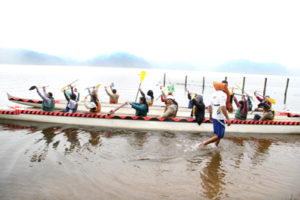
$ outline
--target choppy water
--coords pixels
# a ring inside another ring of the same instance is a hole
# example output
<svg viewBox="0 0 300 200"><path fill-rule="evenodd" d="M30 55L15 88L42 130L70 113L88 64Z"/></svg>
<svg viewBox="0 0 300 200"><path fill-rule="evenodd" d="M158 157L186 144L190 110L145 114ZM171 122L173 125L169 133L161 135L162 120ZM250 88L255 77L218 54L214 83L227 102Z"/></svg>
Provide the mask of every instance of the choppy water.
<svg viewBox="0 0 300 200"><path fill-rule="evenodd" d="M113 129L87 128L40 123L16 122L0 120L0 199L179 199L300 199L300 136L235 135L227 136L222 140L219 147L215 148L211 146L201 149L195 148L198 143L209 138L211 133L201 134L123 130ZM100 83L107 85L113 80L121 96L121 101L130 98L134 99L138 85L138 69L100 69L96 68L40 67L13 66L4 68L0 66L0 105L7 105L6 92L10 92L15 95L37 97L35 93L27 90L32 85L40 85L49 84L51 89L58 98L63 97L59 90L62 86L80 77L79 89ZM162 71L155 70L146 72L149 79L144 80L143 85L145 89L152 88L162 81ZM201 73L189 75L192 90L200 90L196 85L202 82ZM175 85L176 97L181 105L186 103L183 87ZM184 82L183 72L174 71L168 74L174 74L174 82ZM291 84L289 102L298 97L292 91L299 89ZM104 101L108 100L104 91L100 89L100 95ZM224 73L206 79L223 79ZM276 82L276 86L284 89L285 85ZM284 80L284 77L275 77L276 80ZM208 85L206 89L208 95L210 89ZM228 75L229 82L234 79ZM200 76L200 80L192 78ZM171 81L171 75L167 81Z"/></svg>

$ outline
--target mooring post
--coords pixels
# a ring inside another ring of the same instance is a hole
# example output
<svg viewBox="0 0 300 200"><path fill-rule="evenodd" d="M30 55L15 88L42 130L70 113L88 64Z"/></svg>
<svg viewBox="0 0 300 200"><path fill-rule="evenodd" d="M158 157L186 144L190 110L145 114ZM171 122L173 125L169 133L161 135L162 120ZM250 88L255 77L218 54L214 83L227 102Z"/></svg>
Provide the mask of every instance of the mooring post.
<svg viewBox="0 0 300 200"><path fill-rule="evenodd" d="M185 77L185 91L187 91L187 74Z"/></svg>
<svg viewBox="0 0 300 200"><path fill-rule="evenodd" d="M289 78L287 78L286 86L284 96L284 105L286 105L287 94L289 83Z"/></svg>
<svg viewBox="0 0 300 200"><path fill-rule="evenodd" d="M204 94L205 84L205 76L203 76L202 90L202 94Z"/></svg>
<svg viewBox="0 0 300 200"><path fill-rule="evenodd" d="M243 81L242 90L242 95L244 93L245 83L245 81L246 77L243 77Z"/></svg>
<svg viewBox="0 0 300 200"><path fill-rule="evenodd" d="M164 73L163 83L163 87L165 87L166 79L166 73Z"/></svg>
<svg viewBox="0 0 300 200"><path fill-rule="evenodd" d="M267 78L265 78L264 84L263 97L265 97L266 93L267 82Z"/></svg>
<svg viewBox="0 0 300 200"><path fill-rule="evenodd" d="M227 76L225 76L225 81L227 81Z"/></svg>

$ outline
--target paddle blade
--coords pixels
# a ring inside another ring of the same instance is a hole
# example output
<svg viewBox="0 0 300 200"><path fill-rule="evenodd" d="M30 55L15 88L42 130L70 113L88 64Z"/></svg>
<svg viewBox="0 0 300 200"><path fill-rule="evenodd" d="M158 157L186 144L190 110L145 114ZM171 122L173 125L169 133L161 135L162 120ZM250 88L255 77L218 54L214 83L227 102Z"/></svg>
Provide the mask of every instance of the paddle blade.
<svg viewBox="0 0 300 200"><path fill-rule="evenodd" d="M99 84L94 87L98 89L100 89L98 88L102 85L100 84Z"/></svg>
<svg viewBox="0 0 300 200"><path fill-rule="evenodd" d="M276 104L275 100L272 98L267 98L268 101L272 104Z"/></svg>
<svg viewBox="0 0 300 200"><path fill-rule="evenodd" d="M146 71L142 71L140 77L140 83L142 83L145 77L146 73Z"/></svg>
<svg viewBox="0 0 300 200"><path fill-rule="evenodd" d="M172 93L175 91L174 84L173 84L168 87L168 91Z"/></svg>
<svg viewBox="0 0 300 200"><path fill-rule="evenodd" d="M237 84L235 84L236 87L242 91L242 88Z"/></svg>
<svg viewBox="0 0 300 200"><path fill-rule="evenodd" d="M31 90L37 89L36 88L36 86L32 86L28 89Z"/></svg>

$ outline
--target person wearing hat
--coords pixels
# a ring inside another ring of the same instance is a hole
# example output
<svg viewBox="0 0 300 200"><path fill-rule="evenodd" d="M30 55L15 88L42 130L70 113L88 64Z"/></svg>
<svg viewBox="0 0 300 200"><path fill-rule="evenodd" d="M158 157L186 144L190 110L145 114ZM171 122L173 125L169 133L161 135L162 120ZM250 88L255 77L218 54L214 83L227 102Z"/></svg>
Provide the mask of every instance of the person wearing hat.
<svg viewBox="0 0 300 200"><path fill-rule="evenodd" d="M228 115L226 105L228 97L228 90L227 85L226 83L222 83L214 82L213 84L216 91L213 94L208 108L209 112L209 119L212 123L213 121L214 136L200 144L197 146L201 147L214 142L216 146L218 146L220 141L224 136L225 132L225 118L227 121L227 126L231 126L231 122Z"/></svg>
<svg viewBox="0 0 300 200"><path fill-rule="evenodd" d="M160 116L163 118L171 118L176 117L178 109L178 104L175 100L174 96L170 95L169 94L166 98L166 111Z"/></svg>
<svg viewBox="0 0 300 200"><path fill-rule="evenodd" d="M261 121L265 121L274 120L275 114L274 110L271 109L269 105L270 104L265 103L264 105L263 103L263 115L261 116L257 114L256 113L253 120L257 121L257 120Z"/></svg>
<svg viewBox="0 0 300 200"><path fill-rule="evenodd" d="M39 87L33 86L36 90L39 96L43 99L42 106L42 110L45 111L52 111L54 110L55 102L54 97L53 99L53 94L50 92L48 92L47 94L45 86L44 88L43 86L43 91L44 95L41 94L38 88Z"/></svg>

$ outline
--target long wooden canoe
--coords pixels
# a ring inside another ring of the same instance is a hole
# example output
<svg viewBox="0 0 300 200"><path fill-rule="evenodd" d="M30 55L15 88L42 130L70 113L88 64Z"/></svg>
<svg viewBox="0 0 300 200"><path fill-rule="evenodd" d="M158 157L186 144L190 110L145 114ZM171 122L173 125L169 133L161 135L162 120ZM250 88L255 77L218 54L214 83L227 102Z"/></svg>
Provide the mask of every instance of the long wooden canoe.
<svg viewBox="0 0 300 200"><path fill-rule="evenodd" d="M22 98L11 95L7 92L8 100L15 103L33 107L34 108L39 108L39 110L42 106L42 100L40 99L34 99ZM275 120L280 121L300 121L300 118L288 118L294 116L299 116L297 115L293 115L289 113L278 112L275 116ZM164 106L156 106L158 105L149 107L148 117L149 116L159 116L163 113L164 109ZM115 114L120 115L130 116L134 116L135 114L135 110L129 106L125 106L117 111ZM114 104L102 103L101 110L101 114L107 114L113 109L114 109L122 104ZM190 117L191 111L192 110L186 107L179 107L177 115L177 117L181 118L185 118ZM66 100L56 100L55 107L55 111L60 111L65 110L66 104L67 104ZM85 107L83 103L79 103L78 110L78 112L88 112L87 108ZM254 117L255 112L253 113L248 113L248 119L253 119ZM230 119L234 119L234 113L229 114ZM208 112L206 112L206 117L208 117Z"/></svg>
<svg viewBox="0 0 300 200"><path fill-rule="evenodd" d="M177 132L187 132L191 133L198 132L204 132L209 133L213 131L213 127L209 120L204 120L200 126L196 123L194 119L182 118L173 118L169 119L157 117L147 117L125 116L108 115L102 114L98 115L77 113L52 112L31 110L0 110L0 119L15 120L39 122L60 124L80 126L103 127L112 128L127 129L150 130L155 130ZM238 121L232 120L232 125L226 128L226 133L241 133L264 134L300 134L300 122L294 121Z"/></svg>

